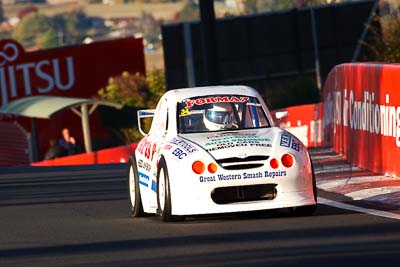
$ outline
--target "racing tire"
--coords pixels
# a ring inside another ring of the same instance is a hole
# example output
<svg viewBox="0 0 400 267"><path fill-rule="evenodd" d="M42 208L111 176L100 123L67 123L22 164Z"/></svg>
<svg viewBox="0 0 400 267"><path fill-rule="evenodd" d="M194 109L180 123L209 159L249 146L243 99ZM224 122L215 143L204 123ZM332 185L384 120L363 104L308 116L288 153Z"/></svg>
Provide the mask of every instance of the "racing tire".
<svg viewBox="0 0 400 267"><path fill-rule="evenodd" d="M292 216L296 216L300 217L307 216L312 216L315 212L317 208L317 204L314 204L314 205L303 206L297 207L293 207L289 208L289 211ZM312 175L313 191L314 199L316 203L317 203L317 192L316 179L312 162L311 163Z"/></svg>
<svg viewBox="0 0 400 267"><path fill-rule="evenodd" d="M139 184L137 167L135 159L133 155L132 157L129 161L128 166L128 193L130 201L131 213L133 217L143 217L147 214L144 213L141 197Z"/></svg>
<svg viewBox="0 0 400 267"><path fill-rule="evenodd" d="M180 221L185 218L182 216L175 216L171 214L172 209L171 202L171 195L169 179L167 164L162 156L158 164L157 177L157 195L158 213L162 221L167 222Z"/></svg>

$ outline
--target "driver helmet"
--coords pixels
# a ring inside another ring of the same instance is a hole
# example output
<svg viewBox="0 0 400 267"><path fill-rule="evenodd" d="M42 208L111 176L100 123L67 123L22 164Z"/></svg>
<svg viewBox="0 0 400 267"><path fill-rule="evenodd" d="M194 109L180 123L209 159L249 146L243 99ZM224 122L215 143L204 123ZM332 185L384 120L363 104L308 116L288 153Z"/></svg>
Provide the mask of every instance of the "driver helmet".
<svg viewBox="0 0 400 267"><path fill-rule="evenodd" d="M215 131L219 130L232 128L233 120L233 111L232 106L228 103L214 103L212 108L208 109L205 110L204 117L204 124L207 129L211 131Z"/></svg>

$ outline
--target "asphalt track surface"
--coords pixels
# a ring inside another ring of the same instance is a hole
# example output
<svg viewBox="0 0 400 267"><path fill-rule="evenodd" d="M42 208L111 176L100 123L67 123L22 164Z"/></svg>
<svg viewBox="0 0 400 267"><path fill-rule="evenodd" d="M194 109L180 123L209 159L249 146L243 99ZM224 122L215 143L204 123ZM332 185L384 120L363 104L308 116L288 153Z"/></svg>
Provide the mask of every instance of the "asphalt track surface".
<svg viewBox="0 0 400 267"><path fill-rule="evenodd" d="M15 168L9 169L0 169L0 266L207 266L400 266L400 221L336 208L321 204L313 217L291 217L286 210L269 211L189 218L185 222L173 223L163 223L155 216L137 219L130 217L127 195L125 165L100 165L100 166ZM335 198L335 196L319 190L319 194L325 198Z"/></svg>

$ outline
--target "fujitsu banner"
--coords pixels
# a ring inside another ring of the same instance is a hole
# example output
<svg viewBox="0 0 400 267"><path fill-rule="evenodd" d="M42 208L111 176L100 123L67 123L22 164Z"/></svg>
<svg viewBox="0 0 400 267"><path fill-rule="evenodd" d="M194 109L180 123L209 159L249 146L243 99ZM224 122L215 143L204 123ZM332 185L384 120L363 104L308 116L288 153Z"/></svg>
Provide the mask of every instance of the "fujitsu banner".
<svg viewBox="0 0 400 267"><path fill-rule="evenodd" d="M335 67L328 76L324 90L324 139L327 145L332 145L336 151L344 154L352 162L363 168L377 172L400 176L400 165L398 161L400 154L400 65L392 64L385 64L360 63L356 64L345 64Z"/></svg>
<svg viewBox="0 0 400 267"><path fill-rule="evenodd" d="M145 69L142 43L142 39L127 38L113 41L101 42L85 45L73 46L55 49L32 52L25 52L21 45L13 40L7 39L0 41L0 89L1 95L0 105L4 105L15 99L27 96L44 94L69 96L78 97L90 97L96 94L98 90L106 85L109 77L120 74L124 71L137 72L144 73Z"/></svg>
<svg viewBox="0 0 400 267"><path fill-rule="evenodd" d="M125 71L132 73L145 73L145 66L142 39L127 38L82 45L72 46L26 53L21 45L13 40L6 39L0 41L0 107L14 100L28 96L41 95L51 95L88 98L97 97L98 90L107 86L110 77L120 75ZM53 115L51 120L37 120L41 157L47 149L49 140L59 138L62 128L66 127L70 128L77 139L83 142L80 118L70 111L66 111ZM111 132L100 127L98 110L90 118L92 139L106 148L113 139ZM0 114L0 120L17 120L28 132L32 131L29 119Z"/></svg>

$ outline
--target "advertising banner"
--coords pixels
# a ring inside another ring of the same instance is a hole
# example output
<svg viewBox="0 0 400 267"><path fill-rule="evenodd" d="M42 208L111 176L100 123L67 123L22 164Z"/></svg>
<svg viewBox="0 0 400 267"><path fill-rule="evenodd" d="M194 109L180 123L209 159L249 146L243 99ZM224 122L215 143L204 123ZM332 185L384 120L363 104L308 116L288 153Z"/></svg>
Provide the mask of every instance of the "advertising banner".
<svg viewBox="0 0 400 267"><path fill-rule="evenodd" d="M324 88L324 140L326 145L333 146L334 150L345 155L348 160L360 167L376 172L400 177L400 164L396 161L400 156L400 66L399 64L355 63L339 65L330 72Z"/></svg>
<svg viewBox="0 0 400 267"><path fill-rule="evenodd" d="M0 41L0 107L16 99L36 95L53 95L70 97L97 98L97 91L106 86L110 77L120 75L125 71L132 73L145 73L145 66L142 39L127 38L82 45L71 46L47 50L43 50L32 52L25 52L22 46L14 40L6 39ZM71 129L72 134L83 143L80 117L70 111L66 111L59 114L55 114L51 120L37 120L41 155L47 150L49 139L60 137L62 128L66 127ZM104 144L110 135L99 126L98 115L95 111L90 120L92 140ZM7 121L16 120L30 133L30 119L16 117L0 113L0 120Z"/></svg>

